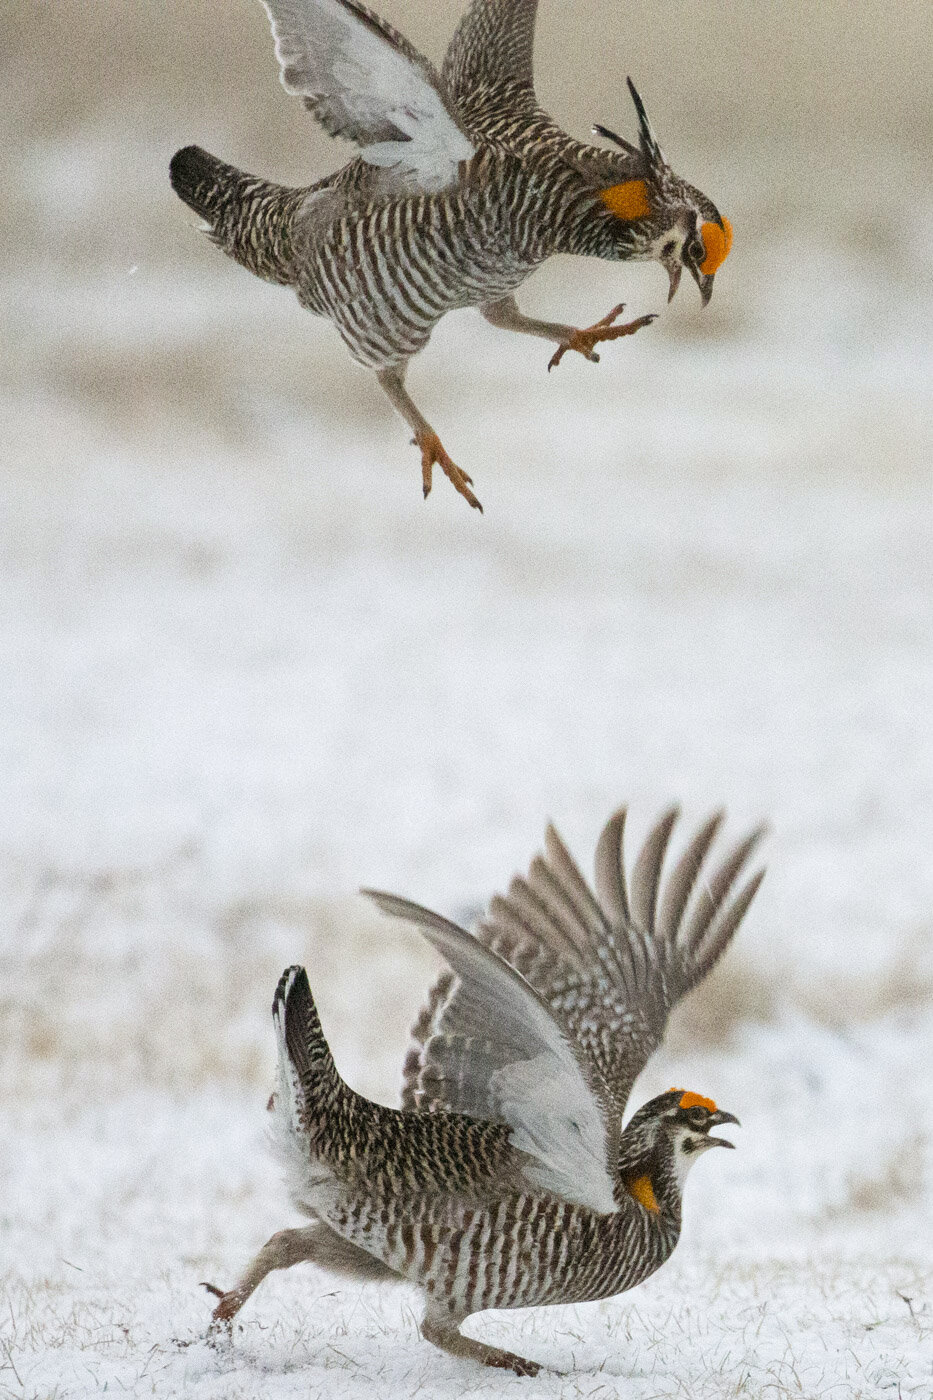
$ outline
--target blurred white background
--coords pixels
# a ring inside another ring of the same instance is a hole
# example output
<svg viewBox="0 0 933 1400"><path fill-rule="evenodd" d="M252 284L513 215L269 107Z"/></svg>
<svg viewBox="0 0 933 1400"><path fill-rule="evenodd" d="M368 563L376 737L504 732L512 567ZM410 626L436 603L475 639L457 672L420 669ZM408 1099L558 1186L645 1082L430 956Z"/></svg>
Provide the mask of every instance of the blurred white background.
<svg viewBox="0 0 933 1400"><path fill-rule="evenodd" d="M216 253L167 185L168 158L189 140L269 178L306 183L346 157L280 89L263 9L247 0L138 7L67 2L3 13L0 269L2 827L0 1249L7 1327L0 1380L13 1395L92 1393L108 1379L139 1394L291 1392L410 1394L423 1370L461 1392L464 1371L428 1352L400 1304L301 1269L260 1292L229 1373L205 1347L171 1348L201 1331L208 1310L197 1280L227 1281L272 1229L293 1221L261 1142L273 1053L267 1007L281 967L304 959L341 1067L355 1087L392 1101L409 1022L435 965L411 937L376 921L353 891L373 883L466 918L531 857L550 815L587 868L601 821L628 800L636 839L664 803L679 798L691 823L724 801L733 830L770 818L769 875L733 953L681 1016L638 1098L679 1081L715 1096L744 1120L741 1150L693 1179L678 1260L636 1297L527 1319L524 1347L507 1316L495 1336L577 1374L573 1393L596 1394L600 1364L640 1395L705 1395L928 1394L931 1371L930 1103L933 1054L933 688L930 178L932 11L922 4L543 4L536 55L540 97L580 137L594 120L631 132L625 74L634 76L673 166L712 196L735 224L735 247L704 313L691 286L666 310L663 271L555 260L518 294L523 307L585 325L620 300L662 318L637 337L547 375L548 346L494 331L471 312L448 317L410 373L414 394L485 503L480 519L440 480L422 503L417 456L372 378L350 362L332 329ZM438 61L458 8L392 0L381 11ZM349 1371L327 1349L342 1326ZM554 1376L537 1393L572 1393Z"/></svg>

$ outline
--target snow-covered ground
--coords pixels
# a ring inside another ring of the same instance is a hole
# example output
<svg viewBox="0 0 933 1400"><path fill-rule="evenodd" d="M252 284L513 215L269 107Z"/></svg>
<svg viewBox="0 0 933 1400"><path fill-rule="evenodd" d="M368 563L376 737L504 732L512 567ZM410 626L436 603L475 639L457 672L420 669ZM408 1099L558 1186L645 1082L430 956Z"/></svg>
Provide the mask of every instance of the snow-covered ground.
<svg viewBox="0 0 933 1400"><path fill-rule="evenodd" d="M0 289L13 327L0 395L2 530L0 1089L0 1394L61 1400L102 1392L191 1397L489 1395L674 1397L929 1397L933 1390L933 641L933 529L928 175L892 156L870 192L809 169L813 198L794 218L753 160L708 180L737 224L736 248L702 317L692 288L640 337L546 375L547 347L502 335L468 314L449 318L411 372L413 393L474 481L487 513L471 513L441 477L423 504L417 458L370 378L351 365L327 328L211 252L178 207L168 249L136 249L124 223L100 261L13 257ZM743 1120L735 1154L714 1154L690 1179L684 1237L672 1263L639 1291L604 1304L475 1318L469 1328L552 1367L533 1382L481 1371L421 1342L412 1291L342 1285L306 1266L268 1280L245 1310L231 1350L204 1344L210 1302L199 1281L228 1283L270 1232L294 1221L263 1139L273 1048L267 1007L281 967L304 960L341 1067L356 1088L392 1101L409 1021L437 964L414 936L380 923L353 891L373 883L464 917L527 862L552 816L587 869L601 821L627 800L636 837L672 797L691 823L725 802L733 835L767 817L769 875L732 954L678 1018L668 1046L635 1090L639 1101L674 1082L711 1094ZM586 324L625 294L633 314L663 308L663 273L562 264L541 273L522 302ZM99 168L100 150L32 167L30 199L56 219L62 170L76 171L69 216L81 227L82 172Z"/></svg>

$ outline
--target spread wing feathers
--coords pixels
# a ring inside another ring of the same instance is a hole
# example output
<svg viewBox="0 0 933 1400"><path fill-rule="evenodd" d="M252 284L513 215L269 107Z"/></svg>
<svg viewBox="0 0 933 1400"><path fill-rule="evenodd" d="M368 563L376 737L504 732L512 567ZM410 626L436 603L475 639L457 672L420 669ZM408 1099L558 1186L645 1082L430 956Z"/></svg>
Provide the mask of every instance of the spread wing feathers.
<svg viewBox="0 0 933 1400"><path fill-rule="evenodd" d="M365 890L384 913L413 923L450 966L449 991L456 993L448 1022L453 1048L452 1069L458 1076L458 1108L488 1120L504 1122L511 1128L511 1143L526 1156L521 1171L532 1185L599 1212L614 1211L613 1178L618 1145L619 1121L607 1112L611 1099L590 1065L579 1053L539 995L512 967L463 929L424 908L393 895ZM445 994L441 992L437 1006L444 1004Z"/></svg>
<svg viewBox="0 0 933 1400"><path fill-rule="evenodd" d="M533 54L534 32L538 0L473 0L458 27L448 48L442 70L446 88L459 107L480 90L502 83L525 85L533 102Z"/></svg>
<svg viewBox="0 0 933 1400"><path fill-rule="evenodd" d="M459 163L471 158L475 151L449 110L441 82L432 65L399 33L356 0L262 0L270 18L283 85L289 93L298 95L330 134L357 142L367 163L393 172L381 187L393 186L400 191L433 191L456 181Z"/></svg>
<svg viewBox="0 0 933 1400"><path fill-rule="evenodd" d="M597 843L595 897L554 828L547 827L544 855L533 860L527 878L515 877L506 895L494 897L475 937L520 973L550 1011L591 1069L591 1079L606 1087L621 1114L635 1080L662 1039L671 1008L703 978L726 949L754 897L765 871L758 871L734 894L737 880L765 831L755 829L704 880L700 876L723 820L721 811L708 818L688 843L663 879L664 861L678 813L672 808L653 826L626 879L623 849L625 810L615 813ZM486 1070L480 1056L471 1076L468 1060L489 1024L489 1013L476 1015L461 1002L461 987L450 977L438 981L415 1027L404 1071L404 1101L426 1110L452 1108L467 1112L483 1092L479 1076Z"/></svg>

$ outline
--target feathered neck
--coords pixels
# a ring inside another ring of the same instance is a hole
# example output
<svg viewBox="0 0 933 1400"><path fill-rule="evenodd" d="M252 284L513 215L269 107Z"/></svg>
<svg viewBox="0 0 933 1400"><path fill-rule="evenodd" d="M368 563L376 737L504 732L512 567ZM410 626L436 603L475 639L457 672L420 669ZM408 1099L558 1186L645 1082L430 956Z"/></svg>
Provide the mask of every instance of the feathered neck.
<svg viewBox="0 0 933 1400"><path fill-rule="evenodd" d="M669 1137L656 1122L649 1124L632 1121L622 1134L617 1162L615 1195L618 1201L628 1197L636 1200L648 1213L679 1232L681 1222L682 1194L674 1159L674 1149Z"/></svg>

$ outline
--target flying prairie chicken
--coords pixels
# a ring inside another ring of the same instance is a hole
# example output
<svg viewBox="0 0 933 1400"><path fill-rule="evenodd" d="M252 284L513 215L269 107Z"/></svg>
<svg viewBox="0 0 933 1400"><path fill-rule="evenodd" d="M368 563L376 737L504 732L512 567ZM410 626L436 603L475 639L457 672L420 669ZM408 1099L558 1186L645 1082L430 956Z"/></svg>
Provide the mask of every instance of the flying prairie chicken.
<svg viewBox="0 0 933 1400"><path fill-rule="evenodd" d="M307 1260L349 1277L415 1282L426 1296L422 1335L449 1353L533 1376L536 1363L462 1335L459 1324L473 1311L607 1298L639 1284L667 1260L680 1237L683 1181L696 1158L714 1146L732 1147L710 1129L739 1120L706 1097L675 1088L650 1100L621 1128L626 1102L638 1075L661 1042L671 1008L705 977L729 944L761 883L763 869L733 892L762 831L747 836L711 873L700 874L723 817L718 812L692 837L662 884L662 867L676 815L672 809L652 829L626 881L622 847L625 811L610 819L597 845L595 897L553 827L527 878L514 878L507 895L494 897L474 936L439 916L396 896L367 891L385 913L412 922L450 965L433 988L415 1026L404 1070L402 1110L386 1108L357 1095L340 1078L323 1035L304 970L295 966L284 972L272 1004L280 1062L273 1100L274 1134L294 1203L314 1223L273 1235L233 1289L219 1295L211 1331L225 1328L267 1273Z"/></svg>
<svg viewBox="0 0 933 1400"><path fill-rule="evenodd" d="M616 146L615 151L581 143L566 135L537 104L532 79L532 49L537 0L475 0L458 26L440 74L400 34L356 0L262 0L270 16L284 88L302 101L331 135L355 142L361 154L334 174L306 188L288 188L247 174L192 145L177 152L169 167L174 191L206 221L208 234L220 248L260 277L294 287L302 306L332 320L354 359L372 369L421 450L423 491L428 495L435 463L470 504L481 509L466 473L456 466L404 387L408 360L424 347L440 317L455 308L476 306L493 325L557 342L549 369L570 349L595 362L597 344L633 333L653 319L650 315L620 325L621 305L586 330L526 317L511 295L533 270L554 253L572 253L619 261L656 259L667 269L672 298L686 266L708 303L716 271L729 251L732 229L709 199L670 170L630 80L640 130L637 146L598 125L593 131Z"/></svg>

